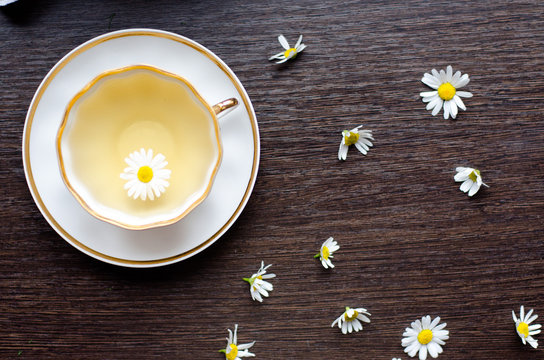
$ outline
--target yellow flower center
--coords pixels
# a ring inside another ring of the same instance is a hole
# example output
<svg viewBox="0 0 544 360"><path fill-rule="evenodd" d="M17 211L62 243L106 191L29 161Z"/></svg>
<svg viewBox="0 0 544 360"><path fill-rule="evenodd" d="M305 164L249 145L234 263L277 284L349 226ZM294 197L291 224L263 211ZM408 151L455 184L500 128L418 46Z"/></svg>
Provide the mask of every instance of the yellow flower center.
<svg viewBox="0 0 544 360"><path fill-rule="evenodd" d="M348 321L352 321L356 319L358 315L359 315L357 311L353 310L353 314L350 316L348 316L348 312L347 311L344 315L345 320Z"/></svg>
<svg viewBox="0 0 544 360"><path fill-rule="evenodd" d="M346 130L345 140L345 144L348 146L355 144L359 139L360 136L359 133L353 132L347 132Z"/></svg>
<svg viewBox="0 0 544 360"><path fill-rule="evenodd" d="M425 345L432 341L433 335L432 331L427 329L424 329L419 333L417 338L419 342L423 345Z"/></svg>
<svg viewBox="0 0 544 360"><path fill-rule="evenodd" d="M438 89L438 94L440 98L446 101L451 100L454 96L456 92L456 89L449 83L443 83Z"/></svg>
<svg viewBox="0 0 544 360"><path fill-rule="evenodd" d="M476 169L473 171L468 175L470 179L474 182L478 181L477 180L477 176L481 175L480 174L480 171Z"/></svg>
<svg viewBox="0 0 544 360"><path fill-rule="evenodd" d="M284 56L287 58L289 58L292 53L292 57L295 57L297 54L297 52L295 48L291 48L289 49L284 52Z"/></svg>
<svg viewBox="0 0 544 360"><path fill-rule="evenodd" d="M153 177L153 170L148 166L141 166L138 171L137 176L140 181L144 183L148 183Z"/></svg>
<svg viewBox="0 0 544 360"><path fill-rule="evenodd" d="M324 246L322 250L322 255L323 259L328 260L330 253L329 249L327 248L329 247Z"/></svg>
<svg viewBox="0 0 544 360"><path fill-rule="evenodd" d="M230 350L227 354L226 352L226 359L231 360L237 359L236 358L238 353L238 349L236 345L235 344L231 344L230 346Z"/></svg>
<svg viewBox="0 0 544 360"><path fill-rule="evenodd" d="M529 331L528 324L524 322L522 322L518 325L517 329L518 333L522 334L526 339L529 335Z"/></svg>

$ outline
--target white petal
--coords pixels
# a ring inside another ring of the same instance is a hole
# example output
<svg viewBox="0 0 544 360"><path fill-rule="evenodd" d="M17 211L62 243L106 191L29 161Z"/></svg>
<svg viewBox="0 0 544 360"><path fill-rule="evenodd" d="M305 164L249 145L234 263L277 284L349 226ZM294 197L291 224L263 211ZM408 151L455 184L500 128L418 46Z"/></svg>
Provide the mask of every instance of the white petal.
<svg viewBox="0 0 544 360"><path fill-rule="evenodd" d="M439 346L439 345L431 341L427 346L427 349L431 357L436 358L438 355L438 350L437 346Z"/></svg>
<svg viewBox="0 0 544 360"><path fill-rule="evenodd" d="M245 350L251 348L254 344L255 346L255 341L253 341L251 342L246 344L242 344L238 345L238 350Z"/></svg>
<svg viewBox="0 0 544 360"><path fill-rule="evenodd" d="M303 37L304 36L300 35L294 47L298 51L300 45L301 45Z"/></svg>
<svg viewBox="0 0 544 360"><path fill-rule="evenodd" d="M286 50L289 50L290 48L288 43L286 39L283 35L279 35L278 38L278 40L283 48Z"/></svg>
<svg viewBox="0 0 544 360"><path fill-rule="evenodd" d="M446 73L442 68L440 71L440 77L441 83L445 83L447 82L446 77Z"/></svg>
<svg viewBox="0 0 544 360"><path fill-rule="evenodd" d="M442 99L438 96L437 96L427 104L426 109L427 110L433 109L438 106L440 108L442 104Z"/></svg>
<svg viewBox="0 0 544 360"><path fill-rule="evenodd" d="M281 53L278 53L270 57L269 60L280 59L285 59L284 52L279 52Z"/></svg>
<svg viewBox="0 0 544 360"><path fill-rule="evenodd" d="M454 119L456 118L458 111L457 105L456 105L455 101L450 100L449 102L450 106L451 117Z"/></svg>
<svg viewBox="0 0 544 360"><path fill-rule="evenodd" d="M461 72L459 71L457 71L453 76L451 81L450 84L455 87L453 84L458 82L461 76Z"/></svg>
<svg viewBox="0 0 544 360"><path fill-rule="evenodd" d="M444 119L448 119L450 115L450 102L448 101L444 101L444 113L443 115Z"/></svg>
<svg viewBox="0 0 544 360"><path fill-rule="evenodd" d="M473 97L473 94L471 92L463 91L456 91L456 95L458 95L460 97L469 98Z"/></svg>
<svg viewBox="0 0 544 360"><path fill-rule="evenodd" d="M442 107L443 103L443 101L440 97L438 100L439 100L435 106L432 112L432 115L435 116L436 116Z"/></svg>
<svg viewBox="0 0 544 360"><path fill-rule="evenodd" d="M422 360L426 360L427 356L427 345L422 345L419 351L419 359Z"/></svg>
<svg viewBox="0 0 544 360"><path fill-rule="evenodd" d="M434 89L438 89L439 86L436 81L430 80L430 78L428 77L423 77L421 80L423 83L430 87Z"/></svg>
<svg viewBox="0 0 544 360"><path fill-rule="evenodd" d="M469 175L473 170L472 168L467 168L459 167L455 170L459 172L454 176L454 180L457 182L463 181L467 180Z"/></svg>
<svg viewBox="0 0 544 360"><path fill-rule="evenodd" d="M429 329L432 330L435 328L440 321L440 317L438 315L430 324ZM450 68L452 67L450 66L449 66Z"/></svg>
<svg viewBox="0 0 544 360"><path fill-rule="evenodd" d="M454 84L453 82L452 85L454 88L458 89L468 84L470 80L468 74L463 74L460 79Z"/></svg>
<svg viewBox="0 0 544 360"><path fill-rule="evenodd" d="M346 160L347 156L348 148L348 146L341 143L340 146L338 156L339 160Z"/></svg>
<svg viewBox="0 0 544 360"><path fill-rule="evenodd" d="M452 79L452 73L453 73L451 65L448 65L446 71L446 81L450 83L451 83Z"/></svg>
<svg viewBox="0 0 544 360"><path fill-rule="evenodd" d="M472 196L477 193L480 187L480 185L476 182L477 183L473 183L468 194L468 196Z"/></svg>
<svg viewBox="0 0 544 360"><path fill-rule="evenodd" d="M533 313L534 311L534 309L532 309L528 311L525 316L524 322L528 324L530 323L529 319Z"/></svg>
<svg viewBox="0 0 544 360"><path fill-rule="evenodd" d="M453 99L458 107L462 109L462 110L466 110L466 108L462 100L461 99L458 95L454 95Z"/></svg>
<svg viewBox="0 0 544 360"><path fill-rule="evenodd" d="M436 91L432 91L420 92L420 96L425 98L432 97L436 96L438 92L435 90ZM425 101L424 99L423 101Z"/></svg>
<svg viewBox="0 0 544 360"><path fill-rule="evenodd" d="M355 142L355 147L364 155L368 154L367 153L367 149L369 148L365 149L358 141L356 144Z"/></svg>
<svg viewBox="0 0 544 360"><path fill-rule="evenodd" d="M405 351L410 357L414 357L417 353L421 347L421 346L417 340L411 344L407 347L406 346Z"/></svg>
<svg viewBox="0 0 544 360"><path fill-rule="evenodd" d="M466 193L467 192L468 192L471 187L474 183L471 179L467 179L466 181L461 184L460 189L462 191Z"/></svg>

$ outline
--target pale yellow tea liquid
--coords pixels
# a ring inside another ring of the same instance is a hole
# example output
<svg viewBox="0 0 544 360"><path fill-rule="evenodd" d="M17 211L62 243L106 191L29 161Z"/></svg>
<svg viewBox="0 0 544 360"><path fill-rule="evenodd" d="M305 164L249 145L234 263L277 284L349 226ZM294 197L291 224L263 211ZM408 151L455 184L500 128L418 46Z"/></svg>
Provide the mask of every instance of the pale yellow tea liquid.
<svg viewBox="0 0 544 360"><path fill-rule="evenodd" d="M93 199L103 206L140 217L148 217L173 211L188 201L196 201L195 194L210 186L210 179L218 165L220 154L218 139L210 111L183 81L146 69L133 69L122 73L108 76L100 80L76 102L70 114L73 118L69 120L65 132L68 150L64 160L68 162L74 175ZM125 182L120 175L127 166L124 160L129 154L142 148L153 149L155 155L162 152L169 164L164 168L171 169L170 185L160 197L152 201L129 198L124 188Z"/></svg>

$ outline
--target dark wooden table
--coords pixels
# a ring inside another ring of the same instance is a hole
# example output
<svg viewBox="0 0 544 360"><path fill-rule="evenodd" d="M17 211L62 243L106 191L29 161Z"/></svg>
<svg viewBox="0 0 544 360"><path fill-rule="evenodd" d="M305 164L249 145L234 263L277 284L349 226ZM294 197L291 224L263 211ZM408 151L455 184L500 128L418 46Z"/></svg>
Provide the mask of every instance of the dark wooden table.
<svg viewBox="0 0 544 360"><path fill-rule="evenodd" d="M523 304L544 316L544 30L543 1L282 1L21 1L0 10L0 169L1 179L0 358L55 359L221 359L228 329L238 322L240 342L258 340L252 351L261 359L408 359L401 345L402 333L410 322L425 315L441 316L451 333L440 359L544 359L543 350L523 346L515 331L510 312ZM47 224L31 198L22 167L21 140L26 113L34 92L51 67L75 46L108 31L135 27L157 28L178 33L198 41L221 57L240 78L251 98L257 114L262 149L258 179L249 203L233 227L213 246L186 261L161 268L138 270L108 265L87 256L70 246ZM466 89L475 94L455 121L431 116L418 94L428 88L420 82L423 73L450 64L472 78ZM375 132L375 146L366 157L351 148L346 162L336 159L341 130L361 124ZM274 291L262 304L251 301L247 284L240 279L257 271L261 260L272 264ZM372 313L372 322L361 332L345 336L330 324L346 306L363 306ZM453 180L455 166L478 167L489 187L470 199ZM308 48L297 60L280 67L266 60L280 49L276 37L282 32L292 43L301 33ZM334 236L341 246L335 257L335 269L327 271L312 257L328 236Z"/></svg>

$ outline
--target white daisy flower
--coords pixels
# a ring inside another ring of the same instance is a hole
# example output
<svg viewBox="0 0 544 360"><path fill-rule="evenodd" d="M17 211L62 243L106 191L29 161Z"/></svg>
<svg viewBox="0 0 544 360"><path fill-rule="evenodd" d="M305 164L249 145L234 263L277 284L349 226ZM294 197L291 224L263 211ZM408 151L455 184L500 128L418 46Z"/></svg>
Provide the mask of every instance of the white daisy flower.
<svg viewBox="0 0 544 360"><path fill-rule="evenodd" d="M362 308L357 308L353 309L347 306L345 312L332 323L331 327L334 327L334 325L338 325L341 330L343 334L352 333L352 331L358 332L358 331L363 329L362 322L370 323L370 319L364 315L372 316L366 309Z"/></svg>
<svg viewBox="0 0 544 360"><path fill-rule="evenodd" d="M403 360L400 358L392 358L392 360Z"/></svg>
<svg viewBox="0 0 544 360"><path fill-rule="evenodd" d="M421 81L435 90L420 93L423 101L427 103L427 110L433 109L431 115L436 116L442 107L444 110L444 119L448 119L450 115L455 120L459 108L466 111L466 107L460 97L468 98L473 97L472 93L465 91L458 91L458 89L468 84L470 80L468 74L461 75L461 71L457 71L454 75L451 65L448 65L445 72L442 68L439 73L436 69L432 69L432 74L425 73Z"/></svg>
<svg viewBox="0 0 544 360"><path fill-rule="evenodd" d="M255 357L255 355L247 350L252 347L255 343L255 341L249 343L237 345L237 332L238 324L235 324L234 334L230 329L228 329L229 335L227 339L227 347L218 351L224 353L227 360L242 360L239 358L246 357Z"/></svg>
<svg viewBox="0 0 544 360"><path fill-rule="evenodd" d="M483 183L481 175L479 170L471 168L463 167L456 167L457 174L453 177L456 182L463 182L460 187L460 190L466 193L468 192L468 196L472 196L477 193L481 186L482 185L489 187L487 184Z"/></svg>
<svg viewBox="0 0 544 360"><path fill-rule="evenodd" d="M528 342L533 348L537 348L539 342L532 337L538 334L542 331L539 329L543 326L539 324L530 325L533 321L537 319L538 315L530 316L534 313L532 308L527 314L524 314L524 308L523 304L520 308L520 315L519 320L516 316L515 312L513 310L512 313L513 319L515 323L516 330L524 345Z"/></svg>
<svg viewBox="0 0 544 360"><path fill-rule="evenodd" d="M270 279L275 277L276 275L272 273L268 274L267 275L266 270L273 264L269 264L265 268L263 260L261 266L258 272L254 274L249 278L242 278L250 284L250 293L253 300L257 300L262 303L263 299L262 296L267 297L269 296L269 291L273 291L273 285L263 279Z"/></svg>
<svg viewBox="0 0 544 360"><path fill-rule="evenodd" d="M125 158L125 162L129 165L119 177L127 181L123 189L128 190L128 196L137 199L138 197L142 200L158 198L170 184L166 179L170 179L171 171L163 168L168 164L164 155L160 154L153 157L153 151L151 148L146 152L143 148L139 151L135 151Z"/></svg>
<svg viewBox="0 0 544 360"><path fill-rule="evenodd" d="M342 138L339 149L338 156L339 160L346 160L347 156L348 149L350 145L355 145L358 150L365 156L369 150L369 147L373 147L373 143L369 140L374 140L371 130L358 130L363 126L361 125L351 130L346 130L342 131Z"/></svg>
<svg viewBox="0 0 544 360"><path fill-rule="evenodd" d="M403 333L402 346L406 348L404 350L410 357L414 357L419 352L419 360L425 360L428 353L435 359L443 350L441 345L445 345L445 340L449 339L449 331L443 329L446 327L446 323L438 324L440 321L440 317L436 317L431 323L431 317L429 315L422 317L421 322L419 319L411 323L411 327L405 329L405 332Z"/></svg>
<svg viewBox="0 0 544 360"><path fill-rule="evenodd" d="M294 58L307 47L302 42L303 37L301 34L294 47L290 47L286 39L283 35L279 35L278 40L282 46L285 50L269 58L269 60L280 60L275 62L278 64L283 63L290 59Z"/></svg>
<svg viewBox="0 0 544 360"><path fill-rule="evenodd" d="M314 258L319 258L324 268L335 268L330 259L334 257L331 255L341 247L337 243L333 238L334 237L329 237L322 245L319 253L314 256Z"/></svg>

